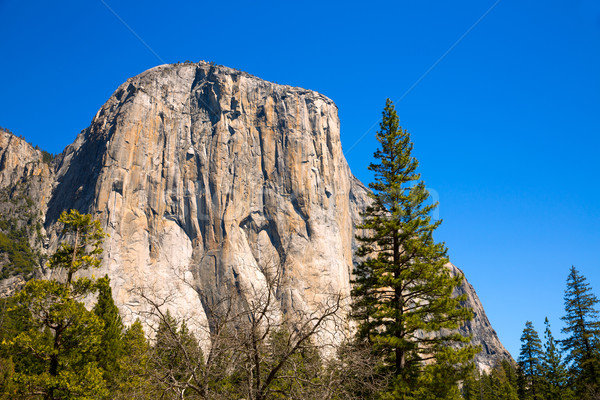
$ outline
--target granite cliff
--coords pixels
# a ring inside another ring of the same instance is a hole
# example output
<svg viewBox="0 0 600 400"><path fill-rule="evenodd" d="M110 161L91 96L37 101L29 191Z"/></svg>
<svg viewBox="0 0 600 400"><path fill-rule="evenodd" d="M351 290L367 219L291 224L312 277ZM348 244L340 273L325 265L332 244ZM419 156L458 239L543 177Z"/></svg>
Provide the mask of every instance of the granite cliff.
<svg viewBox="0 0 600 400"><path fill-rule="evenodd" d="M105 244L103 269L111 278L114 295L127 323L132 321L144 311L145 304L135 288L148 288L157 298L168 298L170 308L177 316L206 321L206 310L232 288L246 287L246 294L264 287L263 268L276 264L285 276L286 286L277 296L282 313L312 310L334 293L349 294L354 248L354 226L368 201L368 190L352 175L342 152L336 104L325 96L309 90L270 83L239 71L202 62L158 66L128 80L115 91L87 128L49 165L41 161L41 153L7 132L0 131L0 188L14 188L24 181L37 214L41 216L50 239L44 246L31 242L42 252L51 252L58 242L55 222L63 210L73 208L96 216L110 235ZM498 359L511 358L496 336L471 285L466 282L460 290L466 292L476 316L465 328L484 349L477 359L480 368L488 368ZM448 265L457 274L457 267Z"/></svg>

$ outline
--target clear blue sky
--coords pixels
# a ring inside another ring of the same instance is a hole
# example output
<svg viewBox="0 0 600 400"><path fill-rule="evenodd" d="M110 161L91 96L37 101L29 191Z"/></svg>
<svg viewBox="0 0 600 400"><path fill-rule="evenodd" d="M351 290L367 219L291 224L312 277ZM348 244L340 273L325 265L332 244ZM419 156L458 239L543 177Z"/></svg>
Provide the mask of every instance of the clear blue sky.
<svg viewBox="0 0 600 400"><path fill-rule="evenodd" d="M0 125L54 153L60 152L88 125L98 109L124 80L163 62L207 60L248 72L268 80L316 90L332 98L339 106L343 145L353 172L364 181L371 179L366 167L376 147L373 130L387 97L395 101L404 127L411 131L424 182L439 195L442 224L436 237L447 242L452 262L463 269L477 291L492 323L506 347L516 358L522 329L529 318L542 334L544 318L547 314L559 336L566 276L572 263L588 278L596 292L600 293L600 42L600 3L596 0L499 1L494 0L327 2L209 2L105 0L42 2L0 0ZM472 27L462 41L455 42Z"/></svg>

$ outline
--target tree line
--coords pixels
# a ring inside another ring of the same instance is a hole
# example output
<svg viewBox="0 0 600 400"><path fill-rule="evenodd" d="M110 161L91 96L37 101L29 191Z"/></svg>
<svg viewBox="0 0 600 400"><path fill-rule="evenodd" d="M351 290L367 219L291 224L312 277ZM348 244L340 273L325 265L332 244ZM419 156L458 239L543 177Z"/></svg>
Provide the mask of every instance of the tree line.
<svg viewBox="0 0 600 400"><path fill-rule="evenodd" d="M566 336L562 339L555 339L548 318L545 317L543 343L531 320L527 321L521 337L521 348L516 366L504 362L498 367L487 373L474 373L464 383L465 400L595 400L600 399L600 325L597 308L598 300L584 276L572 265L569 273L564 297L565 313L562 319L564 326L561 331Z"/></svg>

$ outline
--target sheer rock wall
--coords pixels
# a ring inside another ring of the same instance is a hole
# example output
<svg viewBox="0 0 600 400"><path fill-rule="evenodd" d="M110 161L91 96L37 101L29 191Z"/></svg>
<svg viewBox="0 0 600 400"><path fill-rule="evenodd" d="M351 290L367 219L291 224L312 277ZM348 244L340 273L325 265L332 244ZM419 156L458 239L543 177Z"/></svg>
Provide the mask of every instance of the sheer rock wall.
<svg viewBox="0 0 600 400"><path fill-rule="evenodd" d="M48 251L52 251L58 241L55 223L62 210L74 208L99 218L110 237L106 240L103 269L111 277L113 293L127 323L143 315L146 305L139 293L140 287L158 299L168 299L173 314L204 324L210 306L229 293L260 293L265 287L264 271L277 266L284 273L285 287L277 295L282 314L312 311L334 294L349 296L351 271L353 267L354 227L368 201L368 191L351 173L342 151L337 107L330 99L316 92L267 82L237 70L202 62L197 64L163 65L144 72L121 85L99 111L88 128L53 162L53 169L39 173L50 178L39 201L51 239ZM498 358L510 357L497 338L472 287L466 281L462 289L469 294L469 303L477 316L466 328L487 351L477 359L481 368ZM13 185L17 176L30 174L39 165L25 160L37 159L30 149L8 150L4 136L0 136L0 155L8 161L0 163L0 185Z"/></svg>

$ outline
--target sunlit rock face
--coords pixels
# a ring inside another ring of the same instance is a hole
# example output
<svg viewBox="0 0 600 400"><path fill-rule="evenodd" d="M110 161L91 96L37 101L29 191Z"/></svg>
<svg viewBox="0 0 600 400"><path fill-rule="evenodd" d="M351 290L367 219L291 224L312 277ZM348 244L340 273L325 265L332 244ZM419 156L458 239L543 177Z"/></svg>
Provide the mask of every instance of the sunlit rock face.
<svg viewBox="0 0 600 400"><path fill-rule="evenodd" d="M44 245L48 243L44 241L43 214L47 203L51 195L54 174L49 159L45 160L42 152L34 148L23 139L15 136L0 127L0 217L1 225L0 230L3 234L2 242L11 240L6 235L12 228L24 232L31 251L40 254L44 252ZM24 282L22 274L6 274L5 269L14 270L5 242L0 250L0 270L4 279L0 278L0 298L12 295L16 289L20 288ZM22 248L22 243L17 247Z"/></svg>
<svg viewBox="0 0 600 400"><path fill-rule="evenodd" d="M111 278L114 295L127 323L144 315L148 302L140 296L139 287L158 299L166 299L175 316L192 318L197 324L205 324L207 312L222 297L238 292L241 302L265 289L265 270L280 268L285 282L276 295L281 315L312 311L336 294L348 297L355 245L354 228L369 200L366 188L351 174L341 148L339 121L335 104L326 97L313 91L270 83L236 70L201 62L156 67L128 80L115 91L87 128L53 163L51 197L40 202L51 237L50 252L58 240L54 225L61 211L72 208L95 215L110 235L105 244L103 269ZM464 329L475 334L487 353L479 358L482 367L509 356L496 337L471 286L466 281L462 289L469 294L469 303L478 316ZM5 168L0 171L0 183L15 181ZM13 165L16 175L26 173Z"/></svg>

